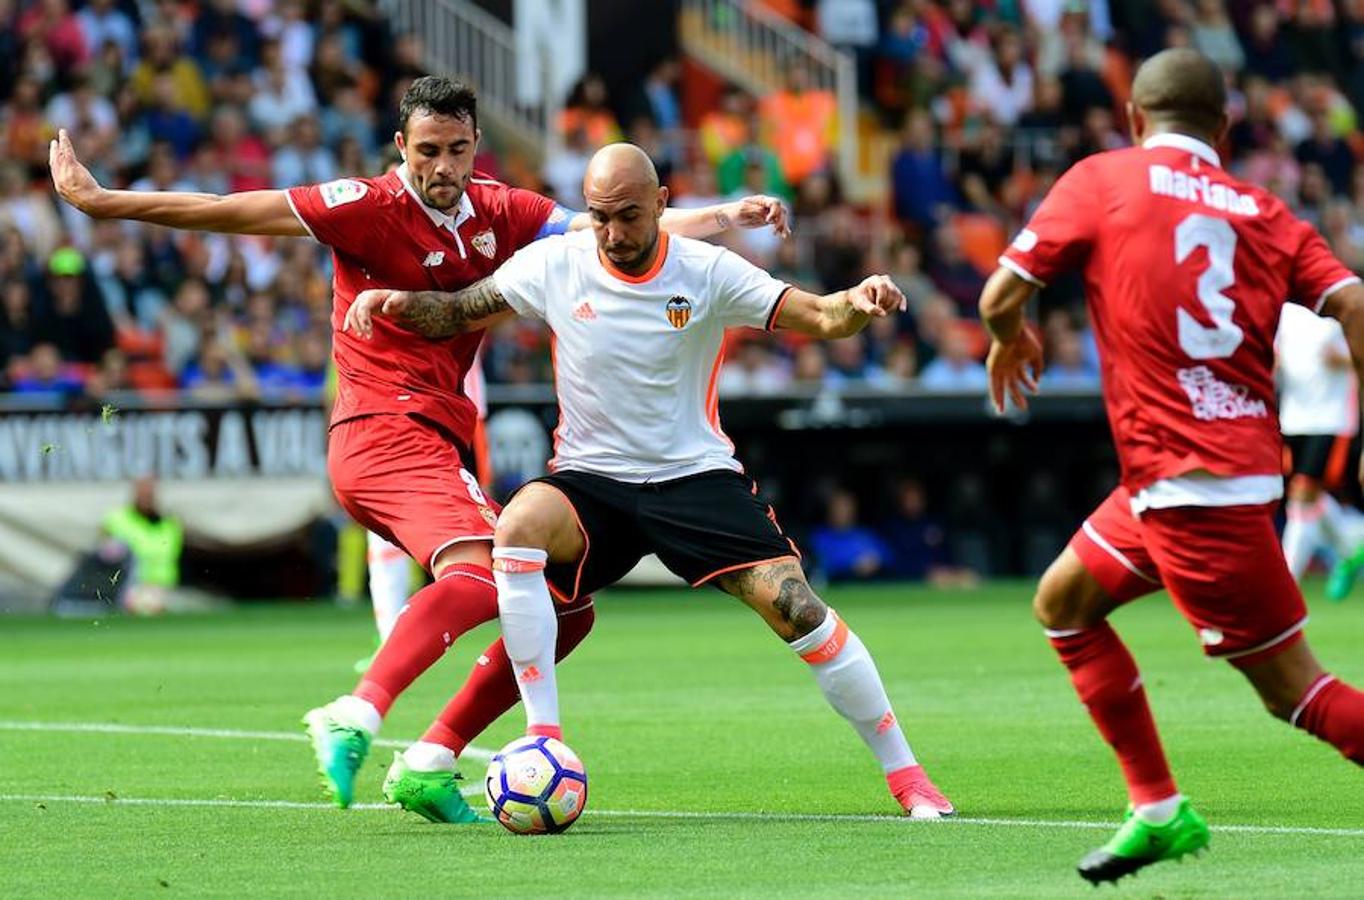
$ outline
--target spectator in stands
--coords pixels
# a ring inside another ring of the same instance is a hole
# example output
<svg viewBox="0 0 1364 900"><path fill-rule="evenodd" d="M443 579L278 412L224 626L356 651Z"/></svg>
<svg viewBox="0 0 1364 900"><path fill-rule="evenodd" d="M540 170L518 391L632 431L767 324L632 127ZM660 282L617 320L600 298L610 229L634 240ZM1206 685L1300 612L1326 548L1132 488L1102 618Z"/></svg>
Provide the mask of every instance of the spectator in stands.
<svg viewBox="0 0 1364 900"><path fill-rule="evenodd" d="M86 47L93 53L99 54L108 43L117 48L120 61L125 71L130 71L137 59L138 47L136 28L132 20L118 5L117 0L90 0L77 15Z"/></svg>
<svg viewBox="0 0 1364 900"><path fill-rule="evenodd" d="M214 339L203 343L196 359L187 366L181 376L181 387L197 400L215 402L254 399L260 395L256 378L250 366L242 356L224 340Z"/></svg>
<svg viewBox="0 0 1364 900"><path fill-rule="evenodd" d="M197 63L191 58L181 53L175 33L168 25L156 24L145 28L142 33L144 54L131 75L130 83L139 101L144 105L151 106L158 101L157 77L163 75L168 76L170 86L166 100L173 108L184 111L196 121L206 121L210 107L210 94Z"/></svg>
<svg viewBox="0 0 1364 900"><path fill-rule="evenodd" d="M85 257L73 247L60 247L49 256L45 293L35 325L35 340L53 344L68 361L96 363L114 344L112 323L87 267Z"/></svg>
<svg viewBox="0 0 1364 900"><path fill-rule="evenodd" d="M256 92L249 104L249 113L255 127L261 130L268 143L276 146L280 144L289 125L299 117L312 114L318 105L311 84L305 72L285 65L279 43L271 40L262 46L262 68L256 72Z"/></svg>
<svg viewBox="0 0 1364 900"><path fill-rule="evenodd" d="M1255 5L1251 13L1249 33L1246 48L1246 70L1274 82L1280 81L1292 75L1295 65L1292 52L1280 32L1280 15L1274 3L1260 3Z"/></svg>
<svg viewBox="0 0 1364 900"><path fill-rule="evenodd" d="M958 315L974 317L978 299L985 282L985 276L969 262L962 250L961 238L955 226L949 221L938 226L933 233L933 244L936 252L930 255L929 275L938 289L956 303Z"/></svg>
<svg viewBox="0 0 1364 900"><path fill-rule="evenodd" d="M725 90L717 107L709 110L701 117L698 128L698 135L702 151L713 166L719 167L732 153L749 144L754 136L749 128L754 114L752 98L736 86L730 84Z"/></svg>
<svg viewBox="0 0 1364 900"><path fill-rule="evenodd" d="M750 339L744 341L722 366L717 384L720 396L725 397L770 395L781 391L789 385L792 376L763 340Z"/></svg>
<svg viewBox="0 0 1364 900"><path fill-rule="evenodd" d="M274 188L286 188L304 184L323 183L335 179L338 175L337 161L331 150L322 141L321 128L315 115L303 115L294 121L283 144L276 151L273 158L273 172Z"/></svg>
<svg viewBox="0 0 1364 900"><path fill-rule="evenodd" d="M17 362L23 361L33 348L35 341L34 317L31 291L26 281L16 277L0 279L0 378L4 378L4 372Z"/></svg>
<svg viewBox="0 0 1364 900"><path fill-rule="evenodd" d="M964 136L956 174L956 191L971 209L1003 216L1000 200L1007 181L1015 172L1015 159L1013 151L1007 144L1003 130L996 122L986 119Z"/></svg>
<svg viewBox="0 0 1364 900"><path fill-rule="evenodd" d="M921 482L914 477L905 477L898 480L894 488L894 508L888 518L881 523L880 533L889 551L888 575L914 581L936 581L951 571L944 525L928 514L926 493Z"/></svg>
<svg viewBox="0 0 1364 900"><path fill-rule="evenodd" d="M176 84L173 76L168 72L159 72L153 78L150 98L146 103L143 122L152 141L170 147L179 161L187 159L199 141L201 131L198 124L190 114L178 105Z"/></svg>
<svg viewBox="0 0 1364 900"><path fill-rule="evenodd" d="M791 185L786 181L778 155L763 144L751 142L737 148L722 160L716 172L717 187L723 196L735 196L748 185L762 184L762 193L789 199L793 196Z"/></svg>
<svg viewBox="0 0 1364 900"><path fill-rule="evenodd" d="M682 106L677 92L682 67L675 58L669 57L661 61L651 70L643 88L644 99L648 115L658 132L664 158L672 165L677 166L683 162L684 146Z"/></svg>
<svg viewBox="0 0 1364 900"><path fill-rule="evenodd" d="M991 38L992 51L989 58L976 66L971 75L970 90L973 101L997 123L1011 126L1031 107L1033 99L1033 76L1031 68L1024 59L1022 37L1013 29L998 28Z"/></svg>
<svg viewBox="0 0 1364 900"><path fill-rule="evenodd" d="M814 86L810 72L799 61L793 61L787 66L785 88L760 99L759 106L763 143L774 149L780 162L783 176L787 183L797 185L812 174L828 169L837 123L837 103L832 91Z"/></svg>
<svg viewBox="0 0 1364 900"><path fill-rule="evenodd" d="M87 43L85 33L80 20L70 9L66 0L41 0L21 9L16 24L17 33L23 41L41 44L59 69L68 70L76 68L88 61L92 49Z"/></svg>
<svg viewBox="0 0 1364 900"><path fill-rule="evenodd" d="M561 134L567 135L578 129L582 130L590 147L594 150L606 144L623 140L623 134L615 116L611 109L605 81L596 73L588 73L575 86L560 116L559 128Z"/></svg>
<svg viewBox="0 0 1364 900"><path fill-rule="evenodd" d="M1094 391L1100 387L1100 374L1093 362L1087 358L1083 339L1077 329L1068 326L1048 330L1047 341L1046 366L1041 379L1042 388L1049 391Z"/></svg>
<svg viewBox="0 0 1364 900"><path fill-rule="evenodd" d="M1245 64L1244 51L1230 20L1223 0L1197 0L1197 9L1191 28L1191 37L1194 48L1206 55L1226 71L1233 74L1239 72Z"/></svg>
<svg viewBox="0 0 1364 900"><path fill-rule="evenodd" d="M259 56L260 32L255 22L238 10L237 0L209 0L201 5L192 27L189 50L202 64L211 56L210 47L217 36L222 36L230 39L243 65L248 68L254 67Z"/></svg>
<svg viewBox="0 0 1364 900"><path fill-rule="evenodd" d="M62 239L62 224L46 193L30 190L23 166L12 162L0 162L0 228L11 227L17 230L27 247L38 256L47 256Z"/></svg>
<svg viewBox="0 0 1364 900"><path fill-rule="evenodd" d="M884 574L892 554L875 531L858 523L857 501L849 491L840 488L834 491L829 498L825 523L812 531L810 541L819 572L830 581L865 580Z"/></svg>
<svg viewBox="0 0 1364 900"><path fill-rule="evenodd" d="M47 143L56 132L47 122L41 103L42 90L40 82L35 78L24 75L20 77L14 85L11 97L0 124L3 128L2 136L3 158L22 164L33 177L38 177L45 165Z"/></svg>
<svg viewBox="0 0 1364 900"><path fill-rule="evenodd" d="M1336 133L1329 109L1322 105L1311 112L1312 130L1311 137L1296 148L1296 157L1303 166L1319 165L1334 194L1349 195L1355 159L1348 143Z"/></svg>
<svg viewBox="0 0 1364 900"><path fill-rule="evenodd" d="M93 159L108 153L115 143L118 127L117 111L111 101L94 90L87 70L79 70L71 75L68 89L53 96L46 106L45 119L51 128L66 128L83 147L89 147Z"/></svg>
<svg viewBox="0 0 1364 900"><path fill-rule="evenodd" d="M546 159L541 173L555 199L567 207L577 209L583 207L582 185L593 150L585 127L579 126L567 131L561 145L551 150Z"/></svg>
<svg viewBox="0 0 1364 900"><path fill-rule="evenodd" d="M45 395L57 398L69 399L79 396L83 390L83 382L79 374L66 364L58 348L53 343L43 342L34 345L29 355L16 366L11 389L18 394Z"/></svg>
<svg viewBox="0 0 1364 900"><path fill-rule="evenodd" d="M795 353L792 371L792 382L793 386L821 388L825 386L826 367L824 346L820 342L808 341L798 346Z"/></svg>
<svg viewBox="0 0 1364 900"><path fill-rule="evenodd" d="M984 392L988 384L987 374L974 349L972 335L964 323L956 323L943 331L936 358L920 372L920 385L929 390L947 392Z"/></svg>
<svg viewBox="0 0 1364 900"><path fill-rule="evenodd" d="M902 145L892 161L891 177L894 208L898 220L926 234L940 221L956 199L935 133L932 117L926 110L914 110L907 115L902 133Z"/></svg>

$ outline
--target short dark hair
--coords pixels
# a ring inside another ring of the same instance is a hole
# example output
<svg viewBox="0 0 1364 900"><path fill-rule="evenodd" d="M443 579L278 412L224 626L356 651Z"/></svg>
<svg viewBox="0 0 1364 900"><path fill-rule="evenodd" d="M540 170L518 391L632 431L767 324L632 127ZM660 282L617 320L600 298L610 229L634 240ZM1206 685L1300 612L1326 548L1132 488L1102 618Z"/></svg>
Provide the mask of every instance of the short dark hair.
<svg viewBox="0 0 1364 900"><path fill-rule="evenodd" d="M474 90L467 85L449 76L429 75L416 79L404 94L400 104L400 131L405 135L410 117L415 114L450 116L460 119L467 119L476 131L478 126L477 117L477 99Z"/></svg>

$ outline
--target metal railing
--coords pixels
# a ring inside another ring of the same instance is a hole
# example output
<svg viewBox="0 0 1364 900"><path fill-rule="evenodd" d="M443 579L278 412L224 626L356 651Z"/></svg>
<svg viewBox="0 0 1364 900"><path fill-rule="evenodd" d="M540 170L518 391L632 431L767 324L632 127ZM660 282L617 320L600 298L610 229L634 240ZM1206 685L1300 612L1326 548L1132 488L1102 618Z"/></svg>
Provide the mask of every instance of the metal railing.
<svg viewBox="0 0 1364 900"><path fill-rule="evenodd" d="M685 51L714 71L759 97L783 88L790 66L802 67L812 87L833 92L838 110L837 167L844 186L852 186L858 179L857 102L856 71L852 58L758 3L741 0L681 0L680 30Z"/></svg>
<svg viewBox="0 0 1364 900"><path fill-rule="evenodd" d="M412 35L421 40L424 66L431 72L460 75L478 90L480 111L541 156L547 151L556 134L560 100L551 89L545 68L537 62L530 65L543 89L538 103L524 104L518 80L527 67L524 60L519 60L514 29L466 0L381 0L396 35Z"/></svg>

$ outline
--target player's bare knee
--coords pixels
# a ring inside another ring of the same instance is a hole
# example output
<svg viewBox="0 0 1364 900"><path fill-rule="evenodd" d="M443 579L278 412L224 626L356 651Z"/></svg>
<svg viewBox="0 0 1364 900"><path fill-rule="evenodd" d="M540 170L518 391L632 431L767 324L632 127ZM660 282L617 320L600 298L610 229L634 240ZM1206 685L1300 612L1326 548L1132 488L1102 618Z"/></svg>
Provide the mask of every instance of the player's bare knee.
<svg viewBox="0 0 1364 900"><path fill-rule="evenodd" d="M803 578L787 577L782 581L773 604L774 609L780 614L782 620L790 629L792 638L802 637L813 631L825 621L829 609Z"/></svg>
<svg viewBox="0 0 1364 900"><path fill-rule="evenodd" d="M1048 569L1040 580L1033 602L1034 615L1044 628L1056 630L1087 628L1102 620L1107 613L1109 604L1107 596L1071 550L1067 549Z"/></svg>

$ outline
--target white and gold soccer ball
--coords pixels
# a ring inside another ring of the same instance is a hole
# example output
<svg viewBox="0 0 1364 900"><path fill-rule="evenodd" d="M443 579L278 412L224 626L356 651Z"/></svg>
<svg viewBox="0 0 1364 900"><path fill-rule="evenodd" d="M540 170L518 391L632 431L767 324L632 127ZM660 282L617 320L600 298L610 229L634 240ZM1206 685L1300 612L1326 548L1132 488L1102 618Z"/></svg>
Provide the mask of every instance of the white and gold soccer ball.
<svg viewBox="0 0 1364 900"><path fill-rule="evenodd" d="M506 828L516 834L540 834L561 832L570 826L584 810L587 798L587 779L584 767L576 754L563 743L551 737L527 736L514 740L492 758L485 780L485 795L493 816Z"/></svg>

